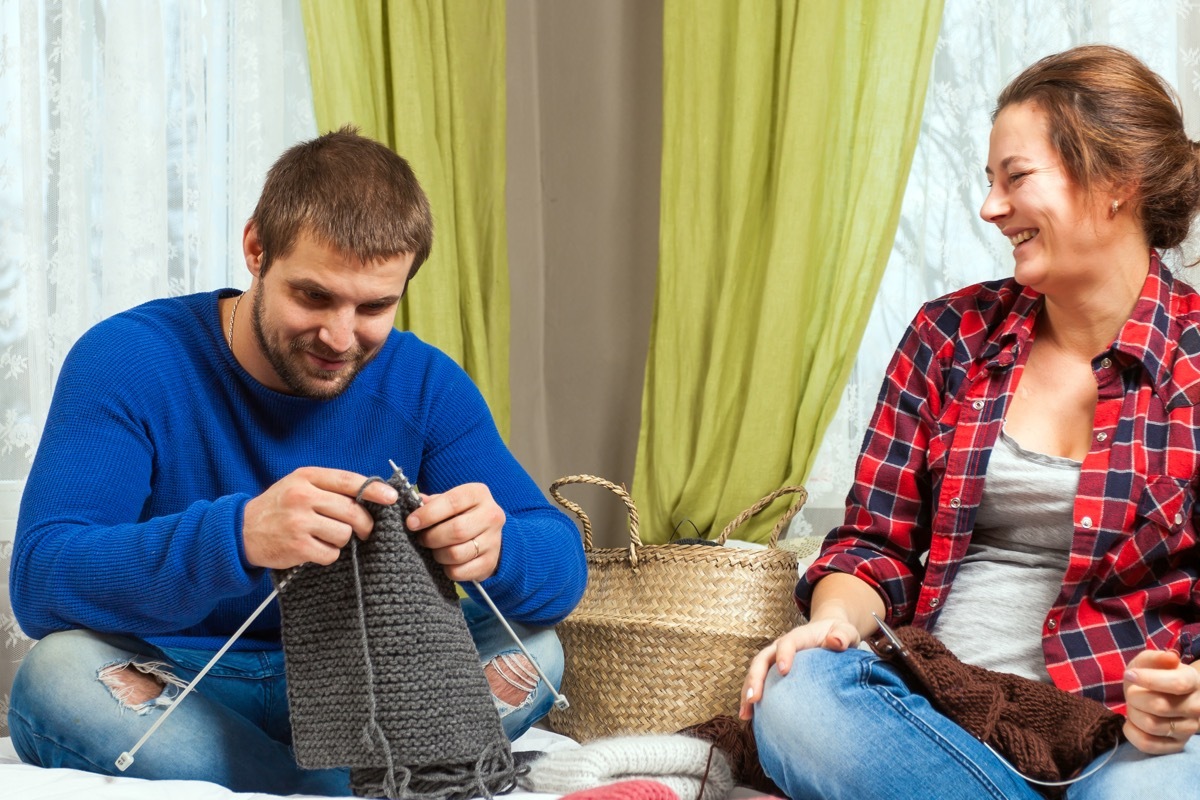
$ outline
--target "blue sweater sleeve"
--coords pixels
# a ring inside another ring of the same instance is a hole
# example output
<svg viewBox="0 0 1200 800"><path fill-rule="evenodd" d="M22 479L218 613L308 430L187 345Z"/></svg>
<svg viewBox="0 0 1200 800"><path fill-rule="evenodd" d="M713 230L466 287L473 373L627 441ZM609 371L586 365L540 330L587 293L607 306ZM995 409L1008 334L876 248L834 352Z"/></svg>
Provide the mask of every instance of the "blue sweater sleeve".
<svg viewBox="0 0 1200 800"><path fill-rule="evenodd" d="M36 639L55 631L80 627L145 636L177 632L202 621L222 598L246 596L261 579L261 571L248 570L242 563L240 525L247 494L194 501L172 514L145 519L157 457L139 403L150 377L137 375L138 364L121 365L112 329L87 334L77 343L63 365L42 439L22 498L10 574L12 605L22 629Z"/></svg>
<svg viewBox="0 0 1200 800"><path fill-rule="evenodd" d="M427 442L419 483L437 492L465 483L478 482L486 484L506 515L498 571L482 585L506 616L531 625L554 625L573 610L587 585L586 563L578 530L567 516L550 505L533 480L513 456L500 437L484 399L465 373L451 362L445 366L450 374L437 383L445 387L433 397L429 409ZM478 601L478 593L472 585L463 587Z"/></svg>
<svg viewBox="0 0 1200 800"><path fill-rule="evenodd" d="M304 466L327 466L376 475L393 456L425 491L440 492L470 481L486 484L506 515L499 569L484 585L499 607L516 620L536 625L556 624L577 604L586 582L585 558L575 525L547 501L501 440L484 400L468 376L449 357L408 334L394 333L386 348L338 399L323 401L280 395L256 383L230 356L215 320L216 295L157 301L105 321L81 338L65 362L22 502L10 576L14 610L23 629L34 638L72 627L130 634L166 644L214 648L242 622L271 589L266 573L245 563L241 526L246 502L291 471ZM238 647L278 647L278 611L273 606L255 622Z"/></svg>

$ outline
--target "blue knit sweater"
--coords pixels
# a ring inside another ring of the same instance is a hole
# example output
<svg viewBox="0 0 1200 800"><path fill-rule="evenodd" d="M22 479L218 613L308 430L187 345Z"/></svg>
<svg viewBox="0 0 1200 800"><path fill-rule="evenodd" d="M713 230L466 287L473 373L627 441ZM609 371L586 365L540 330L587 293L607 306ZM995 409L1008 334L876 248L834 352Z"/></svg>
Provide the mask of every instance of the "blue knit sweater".
<svg viewBox="0 0 1200 800"><path fill-rule="evenodd" d="M498 570L483 586L507 616L530 624L553 625L573 609L585 586L586 568L579 535L570 520L551 506L501 441L482 396L464 372L444 354L408 333L393 331L381 351L339 398L323 401L285 395L262 386L237 363L222 337L217 301L226 291L149 302L97 324L76 343L64 364L21 505L10 576L12 603L22 629L34 639L71 627L135 635L164 646L218 648L272 589L268 573L245 562L241 526L246 502L302 465L330 467L387 477L391 458L424 492L437 493L467 482L485 483L507 515ZM279 648L279 610L273 604L241 638L239 648Z"/></svg>

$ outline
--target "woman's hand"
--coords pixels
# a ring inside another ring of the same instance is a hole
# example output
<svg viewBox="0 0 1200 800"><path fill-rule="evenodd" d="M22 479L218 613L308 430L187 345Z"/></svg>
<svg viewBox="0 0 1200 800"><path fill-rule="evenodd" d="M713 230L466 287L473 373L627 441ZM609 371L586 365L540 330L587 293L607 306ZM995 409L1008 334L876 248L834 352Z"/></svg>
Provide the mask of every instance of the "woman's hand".
<svg viewBox="0 0 1200 800"><path fill-rule="evenodd" d="M753 704L761 698L767 673L774 664L781 674L788 674L797 651L819 647L838 652L857 647L861 640L858 630L847 620L835 617L813 621L795 628L781 636L755 656L751 663L742 688L739 717L748 721L753 715Z"/></svg>
<svg viewBox="0 0 1200 800"><path fill-rule="evenodd" d="M1183 665L1178 654L1173 651L1146 650L1140 653L1131 661L1124 675L1124 690L1127 707L1127 720L1124 726L1125 737L1140 751L1150 754L1166 754L1180 752L1200 727L1200 672L1193 666Z"/></svg>

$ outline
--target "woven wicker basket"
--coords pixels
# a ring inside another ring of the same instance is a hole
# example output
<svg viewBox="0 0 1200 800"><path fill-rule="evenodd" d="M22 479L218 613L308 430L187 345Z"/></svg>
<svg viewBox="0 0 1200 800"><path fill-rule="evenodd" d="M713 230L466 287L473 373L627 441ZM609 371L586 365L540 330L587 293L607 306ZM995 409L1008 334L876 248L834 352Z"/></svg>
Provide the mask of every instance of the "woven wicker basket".
<svg viewBox="0 0 1200 800"><path fill-rule="evenodd" d="M792 594L798 575L797 554L776 547L781 532L808 497L803 487L785 487L761 499L728 524L715 543L723 546L733 530L780 496L795 493L800 498L776 524L767 549L750 549L702 544L643 545L639 539L637 508L624 488L590 475L564 476L549 487L553 498L580 518L589 572L588 587L577 609L557 627L566 658L562 689L571 704L568 710L551 712L548 723L554 730L582 742L601 737L634 733L672 733L723 714L737 714L740 690L749 661L763 647L800 622ZM578 505L562 497L558 488L575 482L604 486L623 500L629 513L630 547L593 549L590 520Z"/></svg>

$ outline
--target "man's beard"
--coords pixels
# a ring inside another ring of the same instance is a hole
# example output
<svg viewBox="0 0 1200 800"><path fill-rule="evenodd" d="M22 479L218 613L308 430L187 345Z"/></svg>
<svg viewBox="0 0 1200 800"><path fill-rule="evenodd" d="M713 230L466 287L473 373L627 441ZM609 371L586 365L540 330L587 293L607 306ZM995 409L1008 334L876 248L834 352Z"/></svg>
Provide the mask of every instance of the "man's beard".
<svg viewBox="0 0 1200 800"><path fill-rule="evenodd" d="M263 325L263 293L260 284L256 291L252 306L251 323L259 347L278 376L293 394L317 400L330 400L342 394L371 359L360 346L345 354L333 354L314 338L293 339L288 345L286 351L270 344ZM343 360L348 363L340 370L332 371L308 369L308 360L305 355L309 352L331 360Z"/></svg>

